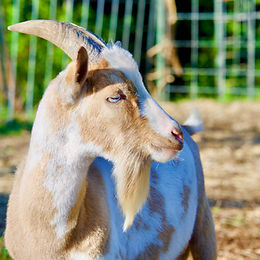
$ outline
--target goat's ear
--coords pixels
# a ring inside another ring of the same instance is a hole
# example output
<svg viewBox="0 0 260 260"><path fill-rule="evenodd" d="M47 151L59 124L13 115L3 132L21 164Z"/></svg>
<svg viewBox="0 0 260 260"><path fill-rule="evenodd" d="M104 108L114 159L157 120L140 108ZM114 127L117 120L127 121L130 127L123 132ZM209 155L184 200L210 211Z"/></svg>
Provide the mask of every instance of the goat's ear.
<svg viewBox="0 0 260 260"><path fill-rule="evenodd" d="M88 56L87 51L82 45L78 51L76 60L70 63L66 70L65 79L65 85L63 89L63 95L66 101L66 102L73 103L77 98L87 78L88 68Z"/></svg>
<svg viewBox="0 0 260 260"><path fill-rule="evenodd" d="M73 87L76 87L77 89L83 85L86 80L88 71L88 56L87 51L82 45L78 51L77 56L77 57L75 61L71 63L67 69L65 79L67 84Z"/></svg>
<svg viewBox="0 0 260 260"><path fill-rule="evenodd" d="M82 46L81 46L78 52L76 62L76 67L75 82L82 86L86 80L87 76L88 68L88 57L87 50Z"/></svg>

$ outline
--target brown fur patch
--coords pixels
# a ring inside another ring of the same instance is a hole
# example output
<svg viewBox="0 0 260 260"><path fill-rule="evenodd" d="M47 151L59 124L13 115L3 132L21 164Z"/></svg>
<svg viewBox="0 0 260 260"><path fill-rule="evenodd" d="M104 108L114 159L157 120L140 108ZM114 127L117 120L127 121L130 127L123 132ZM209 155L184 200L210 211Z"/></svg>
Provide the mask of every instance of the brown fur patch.
<svg viewBox="0 0 260 260"><path fill-rule="evenodd" d="M181 202L184 209L183 217L185 216L187 212L189 207L189 203L187 202L189 202L190 192L190 188L186 185L183 186L183 191L180 195L182 199L182 202Z"/></svg>
<svg viewBox="0 0 260 260"><path fill-rule="evenodd" d="M137 215L135 219L135 226L136 230L140 230L144 229L145 230L149 230L151 228L149 224L147 223L145 223L144 219L139 215Z"/></svg>
<svg viewBox="0 0 260 260"><path fill-rule="evenodd" d="M77 225L80 209L81 209L84 198L85 200L87 185L87 180L84 180L82 184L82 186L79 192L78 197L75 204L71 210L70 211L68 215L67 226L67 230L71 230L75 228Z"/></svg>
<svg viewBox="0 0 260 260"><path fill-rule="evenodd" d="M160 253L160 247L156 245L152 244L149 245L144 248L144 251L139 254L136 259L139 260L143 260L148 259L155 260L159 259Z"/></svg>
<svg viewBox="0 0 260 260"><path fill-rule="evenodd" d="M108 249L109 243L110 223L109 212L106 199L106 192L104 183L100 173L94 166L91 166L88 172L88 183L84 200L83 204L81 204L81 208L77 219L75 219L76 225L69 238L67 242L67 251L77 252L81 252L85 254L94 259L103 255L106 249Z"/></svg>
<svg viewBox="0 0 260 260"><path fill-rule="evenodd" d="M165 252L167 252L170 244L171 238L174 232L175 232L175 228L167 223L166 214L166 212L164 198L160 192L156 189L153 187L151 187L149 203L148 203L150 210L151 213L156 212L162 216L162 223L161 230L158 235L158 238L163 242L163 246L160 248Z"/></svg>
<svg viewBox="0 0 260 260"><path fill-rule="evenodd" d="M153 244L153 243L147 246L143 252L139 255L137 259L159 259L159 257L162 252L166 252L168 251L171 240L171 238L175 231L174 227L170 225L167 223L164 198L160 192L154 187L152 186L150 190L150 195L148 199L148 206L150 211L150 215L154 214L155 212L161 215L162 217L161 231L158 234L158 238L161 242L162 240L162 245L157 245Z"/></svg>

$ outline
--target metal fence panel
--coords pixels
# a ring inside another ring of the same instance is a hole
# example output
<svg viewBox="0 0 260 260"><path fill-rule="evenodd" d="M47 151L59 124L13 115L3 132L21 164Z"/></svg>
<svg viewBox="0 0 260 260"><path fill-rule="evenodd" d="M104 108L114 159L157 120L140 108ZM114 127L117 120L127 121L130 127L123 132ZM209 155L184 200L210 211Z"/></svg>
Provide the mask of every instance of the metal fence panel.
<svg viewBox="0 0 260 260"><path fill-rule="evenodd" d="M175 82L166 85L160 96L168 99L183 96L193 98L209 95L224 100L228 98L243 96L251 99L260 98L260 59L258 55L260 51L260 1L252 0L215 0L204 8L204 0L190 0L176 1L177 13L176 37L172 40L177 48L184 73L180 76L170 67L171 72L175 77ZM159 78L153 81L156 86L160 85L160 79L169 66L160 51L153 58L147 59L146 52L156 44L160 45L164 40L167 13L164 6L164 1L158 0L96 0L84 0L80 1L68 0L59 1L55 0L13 0L12 5L6 0L1 0L1 19L6 26L27 19L63 19L89 28L107 41L122 40L122 46L133 53L143 75L152 71L158 72ZM51 79L58 71L58 65L62 69L69 60L64 54L58 62L55 47L49 43L44 44L34 36L23 36L2 28L0 32L1 36L1 57L0 92L8 92L7 99L8 118L12 119L15 115L16 99L19 98L29 116L37 103L38 97ZM5 62L8 58L11 63L11 72L6 72ZM1 99L0 110L6 106L5 102ZM42 64L44 64L40 72L36 68ZM49 11L43 13L43 4ZM36 98L34 92L41 89ZM38 58L39 51L45 54ZM38 74L43 80L39 82ZM22 62L25 68L19 67ZM5 49L10 49L6 54ZM27 75L27 79L21 80Z"/></svg>

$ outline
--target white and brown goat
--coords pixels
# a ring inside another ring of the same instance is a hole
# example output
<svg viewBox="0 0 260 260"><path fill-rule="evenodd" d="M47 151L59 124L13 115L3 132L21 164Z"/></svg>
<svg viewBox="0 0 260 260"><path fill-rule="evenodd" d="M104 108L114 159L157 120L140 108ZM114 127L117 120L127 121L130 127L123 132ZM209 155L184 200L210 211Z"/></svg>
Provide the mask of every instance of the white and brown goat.
<svg viewBox="0 0 260 260"><path fill-rule="evenodd" d="M170 117L152 98L146 90L137 66L131 54L116 44L107 45L95 35L76 25L56 21L34 20L10 26L9 30L35 35L48 40L60 47L73 61L49 85L40 103L33 127L28 154L18 168L8 207L5 237L6 247L14 259L28 260L75 259L185 259L190 251L195 259L216 259L216 245L214 227L205 193L203 176L198 149L187 130ZM177 153L179 159L173 159Z"/></svg>

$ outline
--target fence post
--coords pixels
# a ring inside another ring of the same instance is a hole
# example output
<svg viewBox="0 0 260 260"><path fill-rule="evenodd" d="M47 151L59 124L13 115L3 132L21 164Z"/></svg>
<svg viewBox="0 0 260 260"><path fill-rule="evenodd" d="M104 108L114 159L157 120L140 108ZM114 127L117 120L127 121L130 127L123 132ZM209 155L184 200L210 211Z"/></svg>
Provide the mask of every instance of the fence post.
<svg viewBox="0 0 260 260"><path fill-rule="evenodd" d="M9 121L14 119L15 101L16 83L17 69L17 62L18 44L19 34L16 32L12 32L11 35L11 57L13 80L9 83L8 98L8 117ZM19 22L20 14L20 0L13 0L12 19L12 24L14 24Z"/></svg>
<svg viewBox="0 0 260 260"><path fill-rule="evenodd" d="M154 46L155 34L155 0L151 0L150 2L149 15L148 25L147 34L147 38L146 51L147 51L152 47ZM146 54L146 65L145 70L147 74L151 69L152 67L151 61L149 61Z"/></svg>
<svg viewBox="0 0 260 260"><path fill-rule="evenodd" d="M4 94L4 100L3 105L2 102L3 100L0 99L0 106L6 106L8 103L8 92L6 75L5 64L5 60L6 56L5 53L5 49L4 30L4 26L2 7L1 0L0 1L0 56L1 72L0 72L2 75L2 82L0 82L0 84L2 83L3 90ZM0 97L1 99L1 95Z"/></svg>
<svg viewBox="0 0 260 260"><path fill-rule="evenodd" d="M142 46L143 34L143 30L145 11L145 7L146 1L144 0L140 1L138 1L138 6L137 19L135 36L134 49L134 57L138 65L139 66L140 66L141 58Z"/></svg>
<svg viewBox="0 0 260 260"><path fill-rule="evenodd" d="M85 28L87 28L88 24L89 10L89 1L91 0L82 0L82 4L81 17L81 26Z"/></svg>
<svg viewBox="0 0 260 260"><path fill-rule="evenodd" d="M104 8L105 0L98 0L97 3L96 19L95 30L95 34L99 36L100 37L102 37L101 33L102 33L103 24Z"/></svg>
<svg viewBox="0 0 260 260"><path fill-rule="evenodd" d="M132 10L133 0L126 0L125 9L124 17L123 32L122 41L123 48L127 49L128 51L129 46L130 30L131 26L132 14Z"/></svg>
<svg viewBox="0 0 260 260"><path fill-rule="evenodd" d="M247 29L247 48L248 52L247 59L247 94L249 99L254 99L255 93L255 17L255 8L256 4L255 0L248 0L248 7L247 24L248 28Z"/></svg>
<svg viewBox="0 0 260 260"><path fill-rule="evenodd" d="M66 4L65 19L66 22L72 22L73 18L73 14L74 0L66 0ZM62 55L62 70L67 64L68 62L69 64L70 59L64 52Z"/></svg>
<svg viewBox="0 0 260 260"><path fill-rule="evenodd" d="M199 37L199 0L192 0L192 7L191 36L191 68L192 66L191 75L191 82L190 95L191 99L193 99L197 98L198 92L198 49L199 45L198 41Z"/></svg>
<svg viewBox="0 0 260 260"><path fill-rule="evenodd" d="M155 20L157 21L156 28L156 45L163 44L163 43L165 32L165 16L166 18L165 9L165 5L164 1L158 0L156 0L157 19ZM160 79L156 80L157 93L158 98L164 100L166 94L164 90L160 88L160 82L162 79L165 67L165 62L164 58L160 52L158 52L156 56L156 70Z"/></svg>
<svg viewBox="0 0 260 260"><path fill-rule="evenodd" d="M113 0L111 4L112 5L111 7L110 24L109 31L109 35L108 40L111 41L111 40L114 41L116 40L116 34L117 28L118 14L119 4L119 0Z"/></svg>
<svg viewBox="0 0 260 260"><path fill-rule="evenodd" d="M31 118L33 114L33 107L34 87L35 73L36 57L37 37L33 36L30 36L29 58L28 67L27 81L26 98L26 112L27 118ZM36 19L38 18L39 6L39 0L33 0L32 5L32 13L31 17L32 19Z"/></svg>
<svg viewBox="0 0 260 260"><path fill-rule="evenodd" d="M47 46L46 61L45 68L44 83L44 87L47 87L47 85L50 81L52 77L53 63L53 54L54 48L53 44L48 41L47 42ZM55 20L56 16L57 2L57 0L50 0L49 7L50 8L49 12L49 16L51 20Z"/></svg>
<svg viewBox="0 0 260 260"><path fill-rule="evenodd" d="M226 56L225 32L225 18L223 14L223 0L214 0L214 8L215 14L214 12L215 20L215 45L217 48L217 53L216 64L218 72L217 77L218 98L221 100L224 100L226 92L226 66L225 62Z"/></svg>

